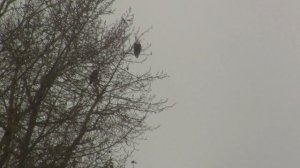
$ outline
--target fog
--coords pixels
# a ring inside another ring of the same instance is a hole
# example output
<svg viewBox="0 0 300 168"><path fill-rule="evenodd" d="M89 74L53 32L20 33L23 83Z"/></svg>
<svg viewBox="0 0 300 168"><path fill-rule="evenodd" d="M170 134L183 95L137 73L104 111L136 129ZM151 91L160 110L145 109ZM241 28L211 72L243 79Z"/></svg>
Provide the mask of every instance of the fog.
<svg viewBox="0 0 300 168"><path fill-rule="evenodd" d="M171 77L167 79L153 84L153 92L162 97L168 97L171 103L176 103L176 106L162 113L149 118L149 124L162 126L158 129L146 134L148 141L140 141L137 152L131 157L139 163L134 168L163 168L167 167L178 168L267 168L300 167L300 34L300 1L292 0L166 0L121 0L114 3L118 15L130 7L135 15L135 25L145 29L153 25L153 29L145 36L145 41L151 42L153 55L149 57L145 66L151 67L153 71L165 70Z"/></svg>

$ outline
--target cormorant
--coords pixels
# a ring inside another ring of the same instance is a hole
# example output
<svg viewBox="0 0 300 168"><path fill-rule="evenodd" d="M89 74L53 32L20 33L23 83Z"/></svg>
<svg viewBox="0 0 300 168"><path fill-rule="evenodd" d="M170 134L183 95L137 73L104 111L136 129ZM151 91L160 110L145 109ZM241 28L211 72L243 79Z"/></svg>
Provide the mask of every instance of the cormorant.
<svg viewBox="0 0 300 168"><path fill-rule="evenodd" d="M141 51L141 45L139 41L137 39L136 42L134 44L134 54L136 58L138 58Z"/></svg>
<svg viewBox="0 0 300 168"><path fill-rule="evenodd" d="M89 78L89 80L90 84L95 83L99 80L98 79L99 71L98 70L94 70L91 74Z"/></svg>

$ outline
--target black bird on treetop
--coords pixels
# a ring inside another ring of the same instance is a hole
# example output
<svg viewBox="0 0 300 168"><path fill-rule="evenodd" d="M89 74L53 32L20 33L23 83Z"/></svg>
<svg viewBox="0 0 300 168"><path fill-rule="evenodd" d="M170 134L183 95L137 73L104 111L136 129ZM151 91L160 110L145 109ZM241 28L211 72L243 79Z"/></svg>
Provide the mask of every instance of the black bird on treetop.
<svg viewBox="0 0 300 168"><path fill-rule="evenodd" d="M94 70L91 74L89 78L90 85L92 83L96 83L98 80L99 71L98 70Z"/></svg>
<svg viewBox="0 0 300 168"><path fill-rule="evenodd" d="M141 51L141 45L139 41L137 39L134 44L134 54L136 58L138 58Z"/></svg>

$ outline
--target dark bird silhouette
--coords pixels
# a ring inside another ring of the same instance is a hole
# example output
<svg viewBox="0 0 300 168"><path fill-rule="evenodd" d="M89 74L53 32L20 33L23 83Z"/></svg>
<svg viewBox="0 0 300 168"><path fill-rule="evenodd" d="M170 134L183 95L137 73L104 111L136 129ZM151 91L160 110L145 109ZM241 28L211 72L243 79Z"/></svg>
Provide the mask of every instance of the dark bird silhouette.
<svg viewBox="0 0 300 168"><path fill-rule="evenodd" d="M139 41L137 40L134 44L134 54L136 58L138 58L141 51L141 45Z"/></svg>
<svg viewBox="0 0 300 168"><path fill-rule="evenodd" d="M133 160L131 162L133 168L134 168L134 164L137 164L137 162Z"/></svg>
<svg viewBox="0 0 300 168"><path fill-rule="evenodd" d="M94 70L91 74L89 78L89 80L90 84L95 83L98 81L99 71L98 70Z"/></svg>

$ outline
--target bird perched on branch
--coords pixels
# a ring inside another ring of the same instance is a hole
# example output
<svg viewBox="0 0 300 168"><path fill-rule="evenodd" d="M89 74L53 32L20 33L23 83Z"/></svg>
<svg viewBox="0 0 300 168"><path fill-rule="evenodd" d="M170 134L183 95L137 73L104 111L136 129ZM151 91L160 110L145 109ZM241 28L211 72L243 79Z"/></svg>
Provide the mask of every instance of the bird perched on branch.
<svg viewBox="0 0 300 168"><path fill-rule="evenodd" d="M132 159L131 164L137 164L137 163L134 159L133 161Z"/></svg>
<svg viewBox="0 0 300 168"><path fill-rule="evenodd" d="M89 80L90 84L95 83L98 81L99 71L98 70L94 70L91 74L89 78Z"/></svg>
<svg viewBox="0 0 300 168"><path fill-rule="evenodd" d="M134 165L138 163L134 160L132 160L131 163L133 168L134 168Z"/></svg>
<svg viewBox="0 0 300 168"><path fill-rule="evenodd" d="M134 54L136 58L138 58L141 51L141 45L139 41L137 39L134 44Z"/></svg>

